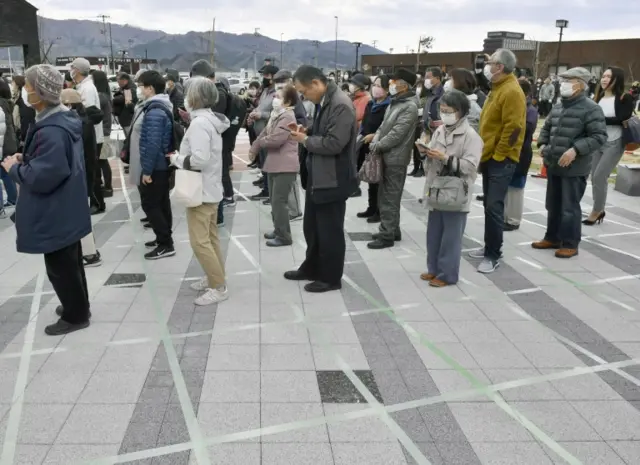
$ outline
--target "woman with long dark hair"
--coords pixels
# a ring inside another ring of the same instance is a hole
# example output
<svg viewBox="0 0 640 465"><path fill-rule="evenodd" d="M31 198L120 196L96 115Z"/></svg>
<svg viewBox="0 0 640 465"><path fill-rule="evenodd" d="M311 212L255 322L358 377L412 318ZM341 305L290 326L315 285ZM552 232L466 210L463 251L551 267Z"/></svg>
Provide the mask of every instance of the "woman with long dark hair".
<svg viewBox="0 0 640 465"><path fill-rule="evenodd" d="M109 141L112 125L112 96L107 76L103 71L96 70L92 72L94 84L99 94L101 109L104 115L102 122L105 141ZM104 144L98 144L97 154L99 158L94 182L95 186L94 191L100 191L100 196L96 195L97 198L113 197L112 178L112 171L109 162L108 157L111 152L107 149L103 150Z"/></svg>
<svg viewBox="0 0 640 465"><path fill-rule="evenodd" d="M593 203L592 211L588 218L584 220L583 224L591 226L604 220L609 177L618 164L624 153L625 145L623 141L623 123L633 116L633 99L629 93L625 93L625 75L623 69L616 67L609 67L603 74L594 99L599 104L603 111L606 119L608 139L604 146L594 154L591 175Z"/></svg>

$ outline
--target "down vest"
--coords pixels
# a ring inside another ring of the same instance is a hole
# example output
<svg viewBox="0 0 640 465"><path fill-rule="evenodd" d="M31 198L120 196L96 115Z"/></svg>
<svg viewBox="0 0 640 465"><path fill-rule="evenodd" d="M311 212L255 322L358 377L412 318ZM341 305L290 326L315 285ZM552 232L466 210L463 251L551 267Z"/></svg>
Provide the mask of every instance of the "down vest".
<svg viewBox="0 0 640 465"><path fill-rule="evenodd" d="M607 134L604 114L599 105L587 97L587 93L583 92L577 96L569 99L562 99L561 103L554 106L551 113L547 118L538 138L537 147L545 146L542 152L544 163L550 174L561 176L589 176L593 155L607 140ZM576 159L567 167L560 167L557 163L563 154L573 147L577 154Z"/></svg>

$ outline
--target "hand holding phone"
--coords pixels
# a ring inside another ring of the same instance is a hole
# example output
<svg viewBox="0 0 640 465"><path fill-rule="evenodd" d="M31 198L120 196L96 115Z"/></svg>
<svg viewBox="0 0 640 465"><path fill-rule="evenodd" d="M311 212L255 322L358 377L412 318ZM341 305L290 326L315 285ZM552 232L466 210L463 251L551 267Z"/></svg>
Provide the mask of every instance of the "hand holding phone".
<svg viewBox="0 0 640 465"><path fill-rule="evenodd" d="M133 103L132 102L132 93L130 89L126 89L124 90L125 104Z"/></svg>

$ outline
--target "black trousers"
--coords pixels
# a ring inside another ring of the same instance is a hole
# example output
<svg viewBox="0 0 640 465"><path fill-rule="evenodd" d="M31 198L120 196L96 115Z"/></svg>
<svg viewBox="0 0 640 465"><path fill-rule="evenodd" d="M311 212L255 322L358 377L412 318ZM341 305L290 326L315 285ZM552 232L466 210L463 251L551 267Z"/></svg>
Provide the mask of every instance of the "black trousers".
<svg viewBox="0 0 640 465"><path fill-rule="evenodd" d="M91 200L91 205L97 207L101 210L105 208L105 203L101 183L101 171L99 162L97 160L94 164L93 181ZM99 143L101 144L97 144L97 153L100 154L103 144Z"/></svg>
<svg viewBox="0 0 640 465"><path fill-rule="evenodd" d="M222 160L223 164L222 173L223 197L228 198L233 197L234 193L233 186L231 179L230 172L230 168L233 164L233 155L231 149L223 152Z"/></svg>
<svg viewBox="0 0 640 465"><path fill-rule="evenodd" d="M516 163L509 159L499 162L493 159L482 163L480 167L483 176L482 181L484 200L485 223L484 228L485 257L498 261L502 254L504 222L504 202L516 165Z"/></svg>
<svg viewBox="0 0 640 465"><path fill-rule="evenodd" d="M89 319L89 298L82 253L81 243L79 241L71 245L50 253L44 254L45 265L48 277L63 307L62 320L73 324L84 323Z"/></svg>
<svg viewBox="0 0 640 465"><path fill-rule="evenodd" d="M344 234L344 222L346 207L346 201L342 201L320 204L315 204L312 200L309 191L307 190L303 223L304 236L307 246L305 261L301 265L299 270L312 279L330 284L339 284L343 275L346 245Z"/></svg>
<svg viewBox="0 0 640 465"><path fill-rule="evenodd" d="M108 190L112 189L112 170L108 159L100 159L98 162L102 176L104 189L108 189Z"/></svg>
<svg viewBox="0 0 640 465"><path fill-rule="evenodd" d="M548 175L546 195L546 208L548 212L545 239L555 243L560 243L563 248L577 249L581 240L582 212L580 204L586 188L587 182L587 176L577 176L571 177Z"/></svg>
<svg viewBox="0 0 640 465"><path fill-rule="evenodd" d="M170 199L169 171L154 171L151 176L152 183L145 185L141 183L140 187L141 201L142 208L152 227L159 245L168 246L173 246L172 231L172 215Z"/></svg>

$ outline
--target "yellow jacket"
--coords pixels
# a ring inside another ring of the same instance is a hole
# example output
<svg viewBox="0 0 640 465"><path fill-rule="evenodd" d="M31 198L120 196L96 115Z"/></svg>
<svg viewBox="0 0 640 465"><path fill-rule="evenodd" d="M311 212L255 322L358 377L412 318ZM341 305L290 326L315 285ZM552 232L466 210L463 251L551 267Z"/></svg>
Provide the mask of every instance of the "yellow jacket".
<svg viewBox="0 0 640 465"><path fill-rule="evenodd" d="M484 144L481 162L485 162L493 158L497 161L504 161L506 157L518 163L525 135L526 123L526 98L514 74L506 76L503 80L494 83L482 110L479 128L479 132Z"/></svg>

